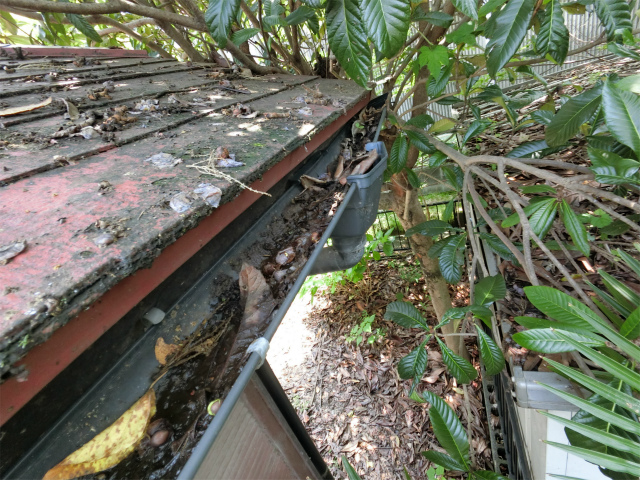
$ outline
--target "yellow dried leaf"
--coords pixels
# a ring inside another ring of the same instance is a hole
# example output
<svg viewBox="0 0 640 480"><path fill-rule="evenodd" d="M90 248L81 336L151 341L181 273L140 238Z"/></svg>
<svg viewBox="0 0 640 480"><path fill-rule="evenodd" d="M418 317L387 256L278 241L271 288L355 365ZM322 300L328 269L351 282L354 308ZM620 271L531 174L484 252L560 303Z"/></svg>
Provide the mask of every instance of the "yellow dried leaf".
<svg viewBox="0 0 640 480"><path fill-rule="evenodd" d="M41 108L48 105L52 103L52 98L50 97L45 100L41 102L36 104L32 104L18 107L13 107L0 110L0 117L14 115L31 111L37 109Z"/></svg>
<svg viewBox="0 0 640 480"><path fill-rule="evenodd" d="M157 360L161 365L165 365L167 362L167 358L178 350L180 346L173 344L167 344L161 336L157 340L155 347L155 356Z"/></svg>
<svg viewBox="0 0 640 480"><path fill-rule="evenodd" d="M151 389L110 426L46 473L43 480L70 480L78 477L103 471L116 465L130 454L144 437L151 417L156 413L155 392Z"/></svg>

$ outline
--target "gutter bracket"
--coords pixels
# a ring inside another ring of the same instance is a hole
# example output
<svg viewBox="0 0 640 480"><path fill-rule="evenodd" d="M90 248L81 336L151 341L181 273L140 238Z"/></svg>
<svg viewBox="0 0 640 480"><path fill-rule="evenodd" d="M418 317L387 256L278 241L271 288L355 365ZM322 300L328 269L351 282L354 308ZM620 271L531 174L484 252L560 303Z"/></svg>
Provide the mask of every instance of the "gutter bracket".
<svg viewBox="0 0 640 480"><path fill-rule="evenodd" d="M255 352L260 356L260 360L255 369L259 369L263 364L266 359L266 356L269 349L270 344L268 340L264 337L260 337L252 342L247 351L247 356Z"/></svg>

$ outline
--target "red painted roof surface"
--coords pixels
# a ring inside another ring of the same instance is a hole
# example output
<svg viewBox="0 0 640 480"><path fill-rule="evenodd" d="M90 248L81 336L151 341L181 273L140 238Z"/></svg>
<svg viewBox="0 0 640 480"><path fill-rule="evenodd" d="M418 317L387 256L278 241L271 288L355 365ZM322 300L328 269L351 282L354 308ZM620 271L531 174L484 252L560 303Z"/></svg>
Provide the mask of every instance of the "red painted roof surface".
<svg viewBox="0 0 640 480"><path fill-rule="evenodd" d="M216 211L193 192L202 183L209 183L222 189L222 205L233 201L242 190L237 184L204 175L189 166L206 159L213 150L223 145L246 166L223 170L246 184L252 183L366 97L366 92L351 82L284 75L250 78L218 74L217 70L154 59L100 60L98 64L44 59L0 76L0 116L6 108L35 104L52 97L51 105L29 112L0 118L0 214L0 247L26 240L26 250L0 267L0 360L3 373L32 347L46 340L58 328L103 296L112 287L141 268L148 267L165 248ZM80 136L53 138L56 132L72 123L62 117L68 111L59 98L67 99L83 113L92 110L101 123L103 115L113 116L115 107L126 105L126 116L138 118L110 134L87 139ZM242 118L226 115L221 111L240 102L259 112L294 112L290 118ZM308 93L302 85L319 89L331 102L327 105L308 105L306 111L298 112L304 105L294 100ZM145 160L157 153L171 154L183 162L164 170ZM189 196L191 207L180 214L168 205L179 192ZM142 100L158 100L155 111L138 113L135 106ZM108 79L113 82L109 96L91 100ZM117 239L104 246L97 245L107 233Z"/></svg>

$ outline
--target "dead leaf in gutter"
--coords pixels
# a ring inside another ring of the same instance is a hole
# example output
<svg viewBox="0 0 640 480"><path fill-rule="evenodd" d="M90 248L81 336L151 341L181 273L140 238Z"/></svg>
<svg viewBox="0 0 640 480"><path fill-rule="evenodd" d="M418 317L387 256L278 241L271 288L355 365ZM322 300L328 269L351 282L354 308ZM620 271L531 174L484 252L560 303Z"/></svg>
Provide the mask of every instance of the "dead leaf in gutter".
<svg viewBox="0 0 640 480"><path fill-rule="evenodd" d="M67 110L67 114L70 120L74 121L78 119L79 117L79 111L77 107L72 103L66 99L64 98L58 98L57 100L64 104Z"/></svg>
<svg viewBox="0 0 640 480"><path fill-rule="evenodd" d="M167 344L161 336L157 340L155 347L155 356L158 361L161 365L165 365L167 362L167 358L178 350L179 350L179 346L174 344Z"/></svg>
<svg viewBox="0 0 640 480"><path fill-rule="evenodd" d="M18 242L8 245L0 247L0 265L5 265L10 260L22 252L23 252L26 247L26 241L21 241L23 242Z"/></svg>
<svg viewBox="0 0 640 480"><path fill-rule="evenodd" d="M156 412L155 395L154 390L150 390L142 397L115 422L109 427L46 473L42 480L68 480L103 471L116 465L130 454L145 435L150 419Z"/></svg>
<svg viewBox="0 0 640 480"><path fill-rule="evenodd" d="M23 106L17 107L13 107L1 110L0 111L0 117L9 116L27 112L41 108L51 104L52 100L52 96L42 102L35 104L31 104Z"/></svg>

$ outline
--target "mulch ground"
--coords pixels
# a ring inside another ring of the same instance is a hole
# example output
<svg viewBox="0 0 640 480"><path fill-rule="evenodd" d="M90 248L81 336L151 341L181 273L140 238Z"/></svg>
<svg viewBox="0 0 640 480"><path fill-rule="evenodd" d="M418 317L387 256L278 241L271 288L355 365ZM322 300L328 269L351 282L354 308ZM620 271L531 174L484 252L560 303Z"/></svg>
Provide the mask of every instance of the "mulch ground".
<svg viewBox="0 0 640 480"><path fill-rule="evenodd" d="M425 478L425 471L432 465L420 452L432 449L442 451L431 429L427 406L416 402L408 397L410 382L398 378L397 367L399 360L420 344L426 334L422 331L402 328L383 318L386 305L396 300L399 293L404 300L413 302L435 325L435 316L430 313L424 282L416 279L414 262L409 258L373 262L363 280L357 284L337 285L332 295L328 289L317 294L312 305L308 298L297 299L272 342L268 360L335 477L346 478L339 461L344 454L364 479L404 479L403 466L414 479ZM486 414L482 398L482 386L479 378L465 389L447 373L435 342L429 346L429 364L418 391L427 389L443 397L462 420L471 438L473 459L478 468L492 469L491 454ZM382 328L385 335L370 345L365 340L359 346L346 340L353 326L361 321L364 313L377 316L372 329ZM463 285L452 291L456 305L465 305L468 287ZM471 342L468 346L474 365L479 369L476 347ZM454 473L446 478L459 478Z"/></svg>

